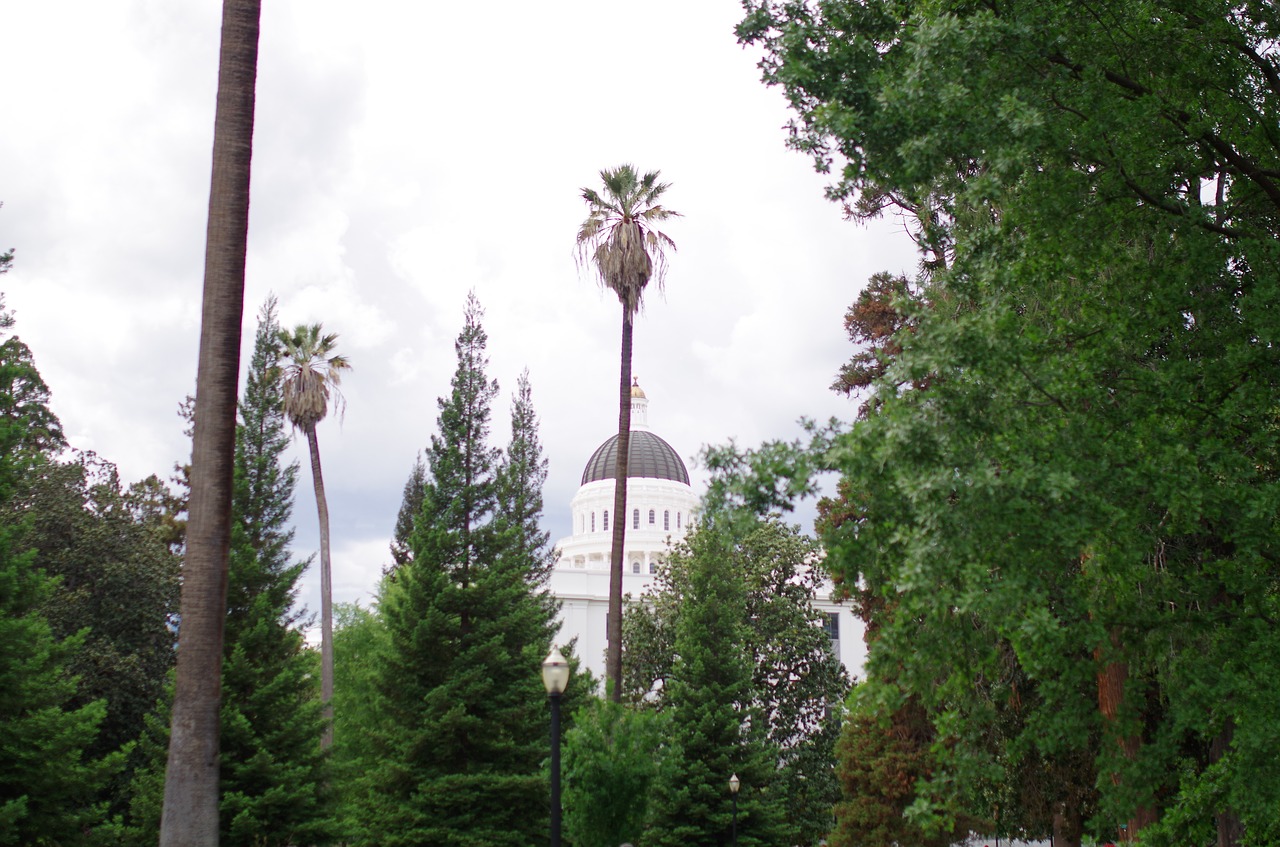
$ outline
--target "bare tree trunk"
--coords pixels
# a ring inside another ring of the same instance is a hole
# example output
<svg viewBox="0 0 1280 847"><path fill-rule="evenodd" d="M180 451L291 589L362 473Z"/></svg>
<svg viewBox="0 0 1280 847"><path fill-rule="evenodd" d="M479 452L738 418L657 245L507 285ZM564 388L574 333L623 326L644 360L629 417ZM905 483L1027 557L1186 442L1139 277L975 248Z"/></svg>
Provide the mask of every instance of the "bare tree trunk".
<svg viewBox="0 0 1280 847"><path fill-rule="evenodd" d="M1100 669L1097 675L1099 707L1106 724L1114 724L1120 714L1126 694L1125 687L1128 680L1128 664L1122 661L1110 661ZM1146 806L1141 806L1133 810L1125 828L1120 834L1120 841L1129 842L1136 840L1143 829L1157 820L1155 810ZM1126 759L1135 760L1141 750L1142 740L1138 734L1120 737L1118 742ZM1120 648L1119 635L1113 631L1110 636L1112 648ZM1121 780L1119 773L1113 773L1111 777L1113 784L1119 785ZM1101 659L1103 653L1100 647L1096 654Z"/></svg>
<svg viewBox="0 0 1280 847"><path fill-rule="evenodd" d="M622 690L621 638L622 634L622 590L628 482L631 405L631 371L634 315L629 311L624 302L622 330L617 455L615 466L615 493L614 500L607 632L606 685L609 697L615 702L621 702Z"/></svg>
<svg viewBox="0 0 1280 847"><path fill-rule="evenodd" d="M333 651L330 525L315 423L305 428L310 455L312 476L318 516L320 539L321 611L321 698L325 723L321 741L322 748L331 747L333 740L333 713L332 704L334 673Z"/></svg>
<svg viewBox="0 0 1280 847"><path fill-rule="evenodd" d="M1075 809L1068 809L1064 803L1055 812L1053 816L1053 828L1052 843L1053 847L1081 847L1082 833L1082 824L1079 811Z"/></svg>
<svg viewBox="0 0 1280 847"><path fill-rule="evenodd" d="M1244 836L1244 826L1238 815L1229 808L1223 808L1215 814L1216 838L1216 847L1238 847ZM1212 741L1210 749L1210 763L1217 763L1229 751L1234 735L1234 721L1229 718L1225 727Z"/></svg>
<svg viewBox="0 0 1280 847"><path fill-rule="evenodd" d="M163 847L216 847L219 839L219 713L230 535L236 404L238 385L260 7L260 0L224 0L207 232L202 315L194 421L190 505L182 583L176 677L159 844Z"/></svg>

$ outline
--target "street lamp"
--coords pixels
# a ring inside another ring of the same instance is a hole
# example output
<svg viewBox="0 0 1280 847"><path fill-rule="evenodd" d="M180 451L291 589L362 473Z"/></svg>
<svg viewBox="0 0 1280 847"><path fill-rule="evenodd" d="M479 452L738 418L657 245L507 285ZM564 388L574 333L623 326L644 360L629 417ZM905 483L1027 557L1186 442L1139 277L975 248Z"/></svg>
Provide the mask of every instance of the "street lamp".
<svg viewBox="0 0 1280 847"><path fill-rule="evenodd" d="M740 786L740 781L735 772L729 780L729 786L733 802L732 829L732 846L737 847L737 835L736 831L737 809L737 799Z"/></svg>
<svg viewBox="0 0 1280 847"><path fill-rule="evenodd" d="M561 697L567 685L569 677L569 665L557 647L553 646L552 651L542 664L542 678L550 700L551 720L551 760L550 764L551 798L551 814L550 841L551 847L560 847L561 837L560 760L560 709Z"/></svg>

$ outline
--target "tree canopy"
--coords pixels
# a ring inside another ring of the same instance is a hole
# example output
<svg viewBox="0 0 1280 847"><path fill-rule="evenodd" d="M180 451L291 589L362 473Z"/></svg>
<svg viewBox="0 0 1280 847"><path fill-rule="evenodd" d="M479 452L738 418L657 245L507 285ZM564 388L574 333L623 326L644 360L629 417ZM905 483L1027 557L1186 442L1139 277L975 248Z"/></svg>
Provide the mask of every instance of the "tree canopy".
<svg viewBox="0 0 1280 847"><path fill-rule="evenodd" d="M546 830L547 786L542 770L546 700L538 671L555 629L554 608L542 587L550 563L544 535L536 529L542 494L533 488L545 473L526 381L517 396L512 446L506 453L489 445L491 406L499 386L487 376L487 342L479 301L471 294L456 345L457 364L450 395L439 399L438 431L431 436L421 508L414 520L410 541L412 556L386 578L379 606L387 631L375 680L378 712L369 746L379 759L361 824L362 836L377 844L527 844Z"/></svg>
<svg viewBox="0 0 1280 847"><path fill-rule="evenodd" d="M660 566L652 590L632 603L624 620L624 693L631 702L664 710L670 707L680 655L675 642L684 617L703 599L694 596L693 577L704 556L719 555L742 585L739 640L746 653L750 681L742 707L753 710L751 719L760 723L760 742L774 759L776 772L772 791L783 796L785 836L790 843L817 842L829 829L830 809L838 796L832 767L835 739L850 682L833 650L822 615L813 605L826 576L818 543L773 516L730 531L697 526ZM708 545L698 538L704 531L729 541L723 547ZM724 607L720 613L728 616L735 607Z"/></svg>
<svg viewBox="0 0 1280 847"><path fill-rule="evenodd" d="M1267 841L1280 789L1273 767L1261 765L1263 727L1275 719L1274 706L1258 694L1277 670L1271 629L1277 586L1277 295L1276 215L1280 212L1280 92L1273 6L1245 3L1116 4L1087 10L1071 3L748 2L738 35L764 48L764 79L783 88L795 111L790 143L835 177L828 192L855 218L894 210L906 215L921 247L919 275L891 303L899 310L845 375L866 402L865 415L845 436L826 432L804 462L841 472L840 497L828 507L824 533L834 574L861 598L877 630L863 698L885 717L916 696L936 733L937 766L922 776L908 814L920 825L944 832L971 815L992 821L997 800L986 790L1039 762L1050 819L1070 802L1082 755L1100 795L1096 814L1082 826L1103 838L1142 836L1144 843ZM807 490L802 467L794 484L765 473L765 502L783 491ZM766 466L788 452L776 445L759 454ZM1052 823L1070 843L1080 835L1063 819ZM1027 807L1022 823L1048 834Z"/></svg>

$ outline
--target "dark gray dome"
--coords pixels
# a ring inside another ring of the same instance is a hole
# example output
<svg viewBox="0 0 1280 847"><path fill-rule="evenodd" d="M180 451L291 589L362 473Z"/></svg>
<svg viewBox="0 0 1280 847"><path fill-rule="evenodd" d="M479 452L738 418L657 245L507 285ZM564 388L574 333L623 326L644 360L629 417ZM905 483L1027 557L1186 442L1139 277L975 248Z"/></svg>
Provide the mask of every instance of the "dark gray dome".
<svg viewBox="0 0 1280 847"><path fill-rule="evenodd" d="M652 478L672 480L689 485L689 477L685 464L673 448L663 439L646 430L634 430L630 432L628 478ZM582 476L582 485L598 480L615 479L616 469L618 436L615 434L603 443L593 454L587 463Z"/></svg>

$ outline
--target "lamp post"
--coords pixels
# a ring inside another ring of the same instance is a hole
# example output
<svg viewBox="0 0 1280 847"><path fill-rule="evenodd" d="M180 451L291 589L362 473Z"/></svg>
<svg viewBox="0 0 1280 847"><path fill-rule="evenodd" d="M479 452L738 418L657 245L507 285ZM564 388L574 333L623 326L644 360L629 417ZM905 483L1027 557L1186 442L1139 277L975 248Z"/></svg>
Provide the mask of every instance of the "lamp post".
<svg viewBox="0 0 1280 847"><path fill-rule="evenodd" d="M732 826L732 847L737 847L737 834L736 830L737 810L737 799L740 786L740 781L735 772L728 781L733 803Z"/></svg>
<svg viewBox="0 0 1280 847"><path fill-rule="evenodd" d="M561 837L560 758L560 711L561 697L567 685L569 677L568 663L555 646L542 664L542 677L550 702L551 724L551 745L550 778L551 796L550 843L551 847L560 847Z"/></svg>

